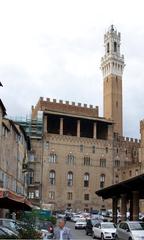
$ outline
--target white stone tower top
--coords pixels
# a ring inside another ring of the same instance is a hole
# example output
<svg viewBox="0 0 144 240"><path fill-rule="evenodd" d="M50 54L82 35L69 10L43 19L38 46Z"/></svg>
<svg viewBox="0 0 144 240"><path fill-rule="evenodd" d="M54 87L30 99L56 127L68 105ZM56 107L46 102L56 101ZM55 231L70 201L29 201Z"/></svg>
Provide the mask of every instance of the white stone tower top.
<svg viewBox="0 0 144 240"><path fill-rule="evenodd" d="M108 30L106 34L104 36L104 40L105 54L103 58L102 56L101 63L101 67L103 75L104 78L112 74L123 77L122 76L124 67L125 66L124 61L124 55L121 55L120 52L120 46L121 36L119 32L117 32L116 28L112 25L111 25Z"/></svg>

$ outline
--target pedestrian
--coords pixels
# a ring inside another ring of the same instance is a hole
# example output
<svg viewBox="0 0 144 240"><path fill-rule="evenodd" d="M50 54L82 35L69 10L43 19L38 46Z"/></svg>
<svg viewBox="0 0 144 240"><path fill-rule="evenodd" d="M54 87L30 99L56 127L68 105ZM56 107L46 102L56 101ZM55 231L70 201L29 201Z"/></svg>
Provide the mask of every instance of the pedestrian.
<svg viewBox="0 0 144 240"><path fill-rule="evenodd" d="M58 227L54 232L54 239L61 240L72 240L72 237L70 228L66 227L65 224L65 222L66 224L65 219L62 218L58 220Z"/></svg>

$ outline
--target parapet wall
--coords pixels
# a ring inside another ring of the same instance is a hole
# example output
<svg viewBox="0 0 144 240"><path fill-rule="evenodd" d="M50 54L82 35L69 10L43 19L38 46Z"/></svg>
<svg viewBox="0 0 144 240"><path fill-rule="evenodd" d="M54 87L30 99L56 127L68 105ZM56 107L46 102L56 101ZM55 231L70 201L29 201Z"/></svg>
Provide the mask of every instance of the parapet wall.
<svg viewBox="0 0 144 240"><path fill-rule="evenodd" d="M140 139L131 138L123 136L118 136L120 135L116 134L114 135L114 139L118 142L132 143L136 143L139 144L141 142Z"/></svg>
<svg viewBox="0 0 144 240"><path fill-rule="evenodd" d="M72 102L60 100L58 101L55 99L51 100L50 98L43 99L45 98L40 97L39 101L38 102L35 107L33 105L32 108L32 118L35 118L37 114L37 111L45 111L43 112L50 111L57 111L63 113L67 113L72 114L85 116L90 117L96 117L96 119L99 115L99 110L98 106L96 106L84 104Z"/></svg>

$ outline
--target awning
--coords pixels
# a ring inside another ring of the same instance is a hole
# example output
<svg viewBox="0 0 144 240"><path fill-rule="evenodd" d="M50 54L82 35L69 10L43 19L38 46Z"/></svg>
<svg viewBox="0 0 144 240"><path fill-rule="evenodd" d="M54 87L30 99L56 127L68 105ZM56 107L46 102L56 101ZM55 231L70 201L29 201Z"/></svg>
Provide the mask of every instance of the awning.
<svg viewBox="0 0 144 240"><path fill-rule="evenodd" d="M140 199L144 199L144 174L142 174L124 181L118 183L102 189L97 191L96 190L96 194L104 199L113 198L115 197L120 198L121 194L127 194L127 197L130 198L132 194L133 191L138 191Z"/></svg>
<svg viewBox="0 0 144 240"><path fill-rule="evenodd" d="M30 201L25 198L27 197L21 196L13 192L3 188L0 188L0 208L3 208L13 210L30 210L32 209L32 205Z"/></svg>

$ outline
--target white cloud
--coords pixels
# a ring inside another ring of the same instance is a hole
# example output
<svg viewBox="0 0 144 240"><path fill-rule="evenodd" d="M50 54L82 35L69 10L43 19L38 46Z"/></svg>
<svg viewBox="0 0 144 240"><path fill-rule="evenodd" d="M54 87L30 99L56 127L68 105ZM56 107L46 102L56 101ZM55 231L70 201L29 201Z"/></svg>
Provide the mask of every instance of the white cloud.
<svg viewBox="0 0 144 240"><path fill-rule="evenodd" d="M103 42L103 36L108 27L113 23L122 34L122 40L121 51L125 56L126 66L123 79L124 93L124 109L125 135L137 137L139 133L139 121L143 116L143 97L144 75L143 71L144 49L144 28L142 20L144 4L143 0L123 0L119 1L111 0L103 0L99 1L93 0L38 0L12 0L0 1L0 80L5 87L0 89L0 94L7 108L7 112L11 115L22 115L30 112L31 105L35 105L40 96L49 97L86 103L100 106L100 112L102 116L102 76L100 68L100 60L104 53Z"/></svg>

